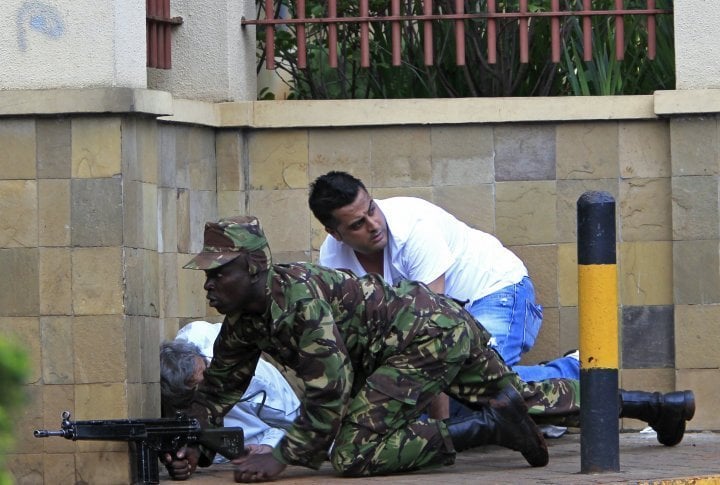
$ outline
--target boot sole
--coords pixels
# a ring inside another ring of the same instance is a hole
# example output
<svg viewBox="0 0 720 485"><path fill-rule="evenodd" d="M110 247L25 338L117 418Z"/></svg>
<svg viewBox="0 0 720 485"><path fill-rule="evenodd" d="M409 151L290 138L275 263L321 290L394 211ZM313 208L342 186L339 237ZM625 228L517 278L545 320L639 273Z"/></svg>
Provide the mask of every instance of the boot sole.
<svg viewBox="0 0 720 485"><path fill-rule="evenodd" d="M502 392L508 399L512 405L508 410L512 415L506 416L518 426L528 430L528 443L531 446L526 446L521 449L517 449L532 467L543 467L547 465L549 461L549 456L546 443L542 434L537 426L527 413L523 414L516 410L523 409L527 410L527 406L518 392L514 388L510 391L504 390Z"/></svg>

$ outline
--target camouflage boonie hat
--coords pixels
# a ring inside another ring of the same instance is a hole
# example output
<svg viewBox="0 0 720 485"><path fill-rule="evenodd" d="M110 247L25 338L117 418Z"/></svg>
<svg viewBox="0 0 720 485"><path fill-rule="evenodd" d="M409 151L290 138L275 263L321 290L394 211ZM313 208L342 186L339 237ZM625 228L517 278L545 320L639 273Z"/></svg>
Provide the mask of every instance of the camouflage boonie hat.
<svg viewBox="0 0 720 485"><path fill-rule="evenodd" d="M268 268L271 262L271 256L267 240L257 218L253 216L237 216L237 217L222 219L217 222L206 222L204 230L204 245L202 251L183 267L187 269L210 270L224 265L234 260L243 253L248 255L249 273L253 274L263 269Z"/></svg>

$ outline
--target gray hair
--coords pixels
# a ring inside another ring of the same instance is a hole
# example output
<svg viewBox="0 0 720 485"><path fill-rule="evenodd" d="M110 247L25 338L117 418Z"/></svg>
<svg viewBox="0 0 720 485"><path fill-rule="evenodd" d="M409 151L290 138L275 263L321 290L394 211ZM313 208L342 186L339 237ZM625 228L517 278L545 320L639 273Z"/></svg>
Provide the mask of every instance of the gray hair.
<svg viewBox="0 0 720 485"><path fill-rule="evenodd" d="M166 410L174 412L188 407L192 399L195 389L188 383L195 372L198 357L205 359L200 349L196 344L182 340L164 341L160 347L160 378L162 406Z"/></svg>

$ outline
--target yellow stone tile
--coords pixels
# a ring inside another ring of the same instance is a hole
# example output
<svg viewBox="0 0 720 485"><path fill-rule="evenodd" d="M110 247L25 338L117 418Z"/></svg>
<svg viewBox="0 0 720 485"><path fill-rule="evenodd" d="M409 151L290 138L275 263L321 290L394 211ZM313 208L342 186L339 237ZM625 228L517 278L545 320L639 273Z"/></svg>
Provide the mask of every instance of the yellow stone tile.
<svg viewBox="0 0 720 485"><path fill-rule="evenodd" d="M270 247L273 252L293 251L310 251L310 222L311 214L307 206L308 189L299 189L297 190L273 190L249 191L248 214L258 217L268 239Z"/></svg>
<svg viewBox="0 0 720 485"><path fill-rule="evenodd" d="M674 240L717 240L720 236L720 211L718 204L720 191L717 176L677 176L672 179L671 187L672 219L672 232Z"/></svg>
<svg viewBox="0 0 720 485"><path fill-rule="evenodd" d="M273 131L255 131L249 137L249 179L250 187L255 190L290 189L308 189L308 135L306 130L275 130Z"/></svg>
<svg viewBox="0 0 720 485"><path fill-rule="evenodd" d="M579 349L579 333L578 312L577 307L560 307L560 337L559 344L562 353L572 349Z"/></svg>
<svg viewBox="0 0 720 485"><path fill-rule="evenodd" d="M557 179L598 179L615 178L619 177L618 154L618 123L613 121L603 123L593 122L579 122L559 124L556 129L556 156L557 162L556 173Z"/></svg>
<svg viewBox="0 0 720 485"><path fill-rule="evenodd" d="M309 130L309 182L313 181L318 177L333 170L344 171L359 179L367 186L372 183L371 160L371 134L374 130L362 128L344 129L340 128L331 130Z"/></svg>
<svg viewBox="0 0 720 485"><path fill-rule="evenodd" d="M638 121L624 121L619 124L618 138L619 142L619 155L620 173L623 178L647 178L668 177L670 173L670 131L669 124L666 120Z"/></svg>
<svg viewBox="0 0 720 485"><path fill-rule="evenodd" d="M554 242L556 238L556 194L555 181L529 181L525 182L504 182L496 184L496 236L506 245L541 244Z"/></svg>
<svg viewBox="0 0 720 485"><path fill-rule="evenodd" d="M533 282L535 289L537 302L544 307L558 307L558 249L556 245L534 245L532 246L513 246L509 248L512 251L523 261Z"/></svg>
<svg viewBox="0 0 720 485"><path fill-rule="evenodd" d="M587 192L606 192L610 194L616 202L616 214L619 213L618 194L618 179L601 179L599 180L557 180L557 242L562 243L566 243L577 242L578 200Z"/></svg>
<svg viewBox="0 0 720 485"><path fill-rule="evenodd" d="M37 195L38 201L39 245L44 246L69 246L71 239L71 226L70 217L71 197L70 180L50 179L38 180L38 190Z"/></svg>
<svg viewBox="0 0 720 485"><path fill-rule="evenodd" d="M217 165L217 187L219 192L233 191L234 192L245 190L244 169L244 161L242 156L244 148L245 138L238 129L217 131L215 140Z"/></svg>
<svg viewBox="0 0 720 485"><path fill-rule="evenodd" d="M72 384L74 380L73 339L73 322L70 316L60 317L41 317L40 321L41 327L42 357L42 376L44 384Z"/></svg>
<svg viewBox="0 0 720 485"><path fill-rule="evenodd" d="M10 483L20 485L29 484L33 485L37 483L38 477L42 477L43 469L43 455L36 452L34 453L22 453L8 454L5 463L5 467L12 478ZM43 484L51 482L44 481Z"/></svg>
<svg viewBox="0 0 720 485"><path fill-rule="evenodd" d="M558 293L560 306L571 307L576 307L578 303L578 274L577 251L577 244L558 244Z"/></svg>
<svg viewBox="0 0 720 485"><path fill-rule="evenodd" d="M72 315L72 294L71 287L72 281L71 250L67 248L39 248L39 282L40 312L44 315Z"/></svg>
<svg viewBox="0 0 720 485"><path fill-rule="evenodd" d="M73 334L73 345L75 382L84 384L122 382L127 380L127 365L125 323L123 315L94 315L92 316L78 316L74 318L72 330Z"/></svg>
<svg viewBox="0 0 720 485"><path fill-rule="evenodd" d="M675 390L675 369L621 369L619 378L620 380L619 384L622 389L629 390L636 390L654 392L670 392ZM647 423L643 421L627 418L623 418L621 421L622 430L640 430L647 427Z"/></svg>
<svg viewBox="0 0 720 485"><path fill-rule="evenodd" d="M82 420L99 419L119 419L128 418L127 388L125 382L113 382L109 383L99 383L79 384L75 386L75 408L74 419Z"/></svg>
<svg viewBox="0 0 720 485"><path fill-rule="evenodd" d="M671 167L673 176L714 175L720 174L720 148L716 116L708 117L674 117L670 119L670 142L672 163Z"/></svg>
<svg viewBox="0 0 720 485"><path fill-rule="evenodd" d="M13 430L13 441L14 439L13 451L20 453L33 453L39 451L38 441L33 435L32 430L42 428L43 418L43 394L45 386L39 385L26 385L23 389L26 398L25 402L20 410L12 415L10 423Z"/></svg>
<svg viewBox="0 0 720 485"><path fill-rule="evenodd" d="M75 460L73 454L69 453L63 453L59 454L47 454L43 455L43 485L60 485L76 483L75 474Z"/></svg>
<svg viewBox="0 0 720 485"><path fill-rule="evenodd" d="M493 186L489 184L481 185L465 185L437 186L432 189L434 203L447 211L460 220L472 227L493 234L495 229L494 192Z"/></svg>
<svg viewBox="0 0 720 485"><path fill-rule="evenodd" d="M429 186L427 187L393 187L389 188L385 187L377 187L370 189L370 194L373 198L380 199L385 199L393 197L414 197L423 199L434 203L433 192L433 188Z"/></svg>
<svg viewBox="0 0 720 485"><path fill-rule="evenodd" d="M160 385L158 381L151 383L136 383L128 385L129 407L129 416L136 418L156 418L161 415L160 402ZM154 352L157 354L157 347Z"/></svg>
<svg viewBox="0 0 720 485"><path fill-rule="evenodd" d="M37 182L33 180L0 180L0 212L3 216L0 222L0 247L6 248L17 247L34 247L38 245L38 217Z"/></svg>
<svg viewBox="0 0 720 485"><path fill-rule="evenodd" d="M128 135L133 138L130 144L132 148L132 154L123 153L123 157L127 157L126 162L132 165L127 169L127 174L129 179L157 185L158 179L159 155L159 132L156 120L147 118L139 118L130 120L123 120L123 131L122 136L124 145ZM125 132L125 127L127 123L132 123L134 128L129 134Z"/></svg>
<svg viewBox="0 0 720 485"><path fill-rule="evenodd" d="M92 178L111 177L121 173L121 122L119 118L109 117L94 117L92 118L76 118L72 120L71 132L72 140L72 176L76 178Z"/></svg>
<svg viewBox="0 0 720 485"><path fill-rule="evenodd" d="M37 174L36 167L36 138L35 119L3 119L0 123L0 159L0 171L3 179L35 179Z"/></svg>
<svg viewBox="0 0 720 485"><path fill-rule="evenodd" d="M119 314L123 313L123 295L122 252L120 247L101 247L99 248L74 248L72 254L72 265L73 269L72 278L73 309L76 315L96 315Z"/></svg>
<svg viewBox="0 0 720 485"><path fill-rule="evenodd" d="M491 126L476 125L460 126L456 125L446 126L431 127L431 150L433 177L432 181L433 185L456 185L460 186L489 184L495 180L493 130Z"/></svg>
<svg viewBox="0 0 720 485"><path fill-rule="evenodd" d="M670 240L672 236L672 229L673 225L672 214L670 179L644 179L634 178L620 181L620 196L619 200L620 220L619 230L620 230L624 241L657 240Z"/></svg>
<svg viewBox="0 0 720 485"><path fill-rule="evenodd" d="M43 385L43 397L42 401L43 409L43 420L42 427L46 429L59 430L61 425L63 411L72 411L74 408L74 386L69 384L67 385ZM76 449L76 444L72 441L54 438L43 440L44 449L45 453L73 453Z"/></svg>
<svg viewBox="0 0 720 485"><path fill-rule="evenodd" d="M372 130L371 139L372 183L373 187L417 187L430 186L432 182L432 147L429 127L384 127Z"/></svg>
<svg viewBox="0 0 720 485"><path fill-rule="evenodd" d="M176 262L177 284L177 314L169 316L176 316L200 318L206 314L206 292L203 288L205 281L205 276L204 271L184 269L183 266L191 259L192 255L187 255L179 254Z"/></svg>
<svg viewBox="0 0 720 485"><path fill-rule="evenodd" d="M674 301L675 304L704 304L720 302L720 257L717 240L702 240L680 241L676 240L673 244L673 272L672 276Z"/></svg>
<svg viewBox="0 0 720 485"><path fill-rule="evenodd" d="M675 364L678 369L720 368L720 354L716 351L718 332L718 323L720 319L720 304L706 304L704 305L675 305Z"/></svg>
<svg viewBox="0 0 720 485"><path fill-rule="evenodd" d="M668 241L656 242L644 242L622 243L619 248L618 274L620 289L620 304L626 306L657 305L668 305L673 303L673 268L672 243Z"/></svg>
<svg viewBox="0 0 720 485"><path fill-rule="evenodd" d="M124 276L124 310L126 314L136 315L159 316L160 300L159 264L157 252L143 249L125 248Z"/></svg>
<svg viewBox="0 0 720 485"><path fill-rule="evenodd" d="M179 307L178 300L178 288L179 284L178 271L191 271L189 270L180 270L179 267L183 265L192 258L189 256L181 255L180 261L182 265L178 265L178 253L164 253L159 255L159 277L160 283L159 287L161 307L160 310L160 315L165 318L175 318L179 316L178 311Z"/></svg>
<svg viewBox="0 0 720 485"><path fill-rule="evenodd" d="M113 449L117 449L117 451L111 452L105 451L80 453L76 455L76 472L87 484L120 484L131 483L127 446L125 443L112 443Z"/></svg>
<svg viewBox="0 0 720 485"><path fill-rule="evenodd" d="M720 370L716 369L678 369L676 376L676 390L693 390L696 402L696 411L693 419L687 423L687 430L715 430L720 429L720 413L717 412L717 403L720 402Z"/></svg>
<svg viewBox="0 0 720 485"><path fill-rule="evenodd" d="M540 362L554 359L562 355L560 347L559 312L557 308L545 308L543 314L543 322L534 346L530 351L523 355L520 365L532 365Z"/></svg>
<svg viewBox="0 0 720 485"><path fill-rule="evenodd" d="M0 337L16 344L26 355L29 366L28 372L25 381L27 383L40 383L42 374L40 323L38 317L21 317L0 317Z"/></svg>
<svg viewBox="0 0 720 485"><path fill-rule="evenodd" d="M39 296L39 248L16 248L0 249L0 267L5 275L12 275L12 278L0 278L0 315L9 316L39 315L40 311Z"/></svg>
<svg viewBox="0 0 720 485"><path fill-rule="evenodd" d="M245 203L246 192L242 191L225 191L217 193L218 214L222 214L225 217L231 217L244 214L246 212Z"/></svg>

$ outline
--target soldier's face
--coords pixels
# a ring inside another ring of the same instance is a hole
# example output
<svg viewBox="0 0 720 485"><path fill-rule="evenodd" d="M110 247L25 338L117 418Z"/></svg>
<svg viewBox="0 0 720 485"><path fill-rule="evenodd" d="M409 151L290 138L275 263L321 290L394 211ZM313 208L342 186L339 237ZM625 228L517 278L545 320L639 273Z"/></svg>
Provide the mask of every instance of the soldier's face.
<svg viewBox="0 0 720 485"><path fill-rule="evenodd" d="M206 291L209 305L222 314L259 313L264 312L264 280L260 277L266 273L250 275L246 258L242 255L230 262L218 268L206 270L206 281L204 287Z"/></svg>
<svg viewBox="0 0 720 485"><path fill-rule="evenodd" d="M387 224L383 213L365 190L360 190L355 200L350 204L333 211L333 215L338 224L335 229L325 228L334 238L345 243L357 252L364 254L370 254L383 251L387 243Z"/></svg>

